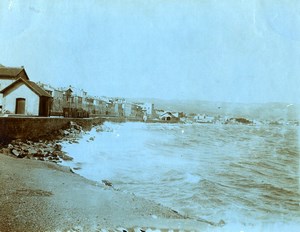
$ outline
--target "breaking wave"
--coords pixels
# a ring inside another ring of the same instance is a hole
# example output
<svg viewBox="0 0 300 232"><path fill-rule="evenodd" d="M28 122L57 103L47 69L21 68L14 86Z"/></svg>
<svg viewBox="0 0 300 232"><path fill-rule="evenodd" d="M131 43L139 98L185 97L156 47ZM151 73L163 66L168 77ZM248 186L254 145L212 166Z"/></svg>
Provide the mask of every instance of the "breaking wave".
<svg viewBox="0 0 300 232"><path fill-rule="evenodd" d="M87 178L98 181L105 179L110 180L117 188L134 193L145 198L150 199L170 207L187 216L214 222L224 220L226 224L224 230L237 227L240 232L245 226L252 230L277 231L288 228L292 230L300 226L299 156L299 127L286 125L280 126L261 125L257 126L234 125L196 124L184 124L104 123L106 130L98 132L94 129L80 140L78 144L63 144L64 150L74 157L73 163L67 164L78 168L77 172ZM92 141L87 138L94 137Z"/></svg>

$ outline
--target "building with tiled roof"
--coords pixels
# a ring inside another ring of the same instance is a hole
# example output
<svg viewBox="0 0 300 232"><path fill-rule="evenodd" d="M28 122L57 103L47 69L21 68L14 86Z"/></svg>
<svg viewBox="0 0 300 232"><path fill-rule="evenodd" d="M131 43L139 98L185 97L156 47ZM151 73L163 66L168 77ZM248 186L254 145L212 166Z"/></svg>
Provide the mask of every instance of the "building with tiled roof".
<svg viewBox="0 0 300 232"><path fill-rule="evenodd" d="M15 68L5 67L2 64L0 67L0 108L2 113L13 114L17 114L35 116L49 116L52 102L52 96L42 88L34 82L30 81L24 67L19 68Z"/></svg>

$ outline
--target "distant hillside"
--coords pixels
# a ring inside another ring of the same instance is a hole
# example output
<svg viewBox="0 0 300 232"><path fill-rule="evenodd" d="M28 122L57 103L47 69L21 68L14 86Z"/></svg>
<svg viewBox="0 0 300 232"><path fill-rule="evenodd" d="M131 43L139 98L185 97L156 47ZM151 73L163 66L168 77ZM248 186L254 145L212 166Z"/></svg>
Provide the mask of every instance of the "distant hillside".
<svg viewBox="0 0 300 232"><path fill-rule="evenodd" d="M276 120L280 119L291 120L300 120L300 105L290 105L286 103L271 103L249 104L235 103L213 102L204 101L196 100L167 100L152 98L141 98L139 99L127 99L128 101L139 102L150 102L154 103L156 109L162 109L170 111L182 111L186 113L206 114L214 116L221 115L227 115L233 117L237 117L237 116L260 120Z"/></svg>

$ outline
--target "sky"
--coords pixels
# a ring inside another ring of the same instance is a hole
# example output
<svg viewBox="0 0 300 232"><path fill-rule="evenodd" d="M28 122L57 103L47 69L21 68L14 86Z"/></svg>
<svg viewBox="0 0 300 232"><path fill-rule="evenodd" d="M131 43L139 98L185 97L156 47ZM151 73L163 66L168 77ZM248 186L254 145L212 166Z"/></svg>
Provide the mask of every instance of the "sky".
<svg viewBox="0 0 300 232"><path fill-rule="evenodd" d="M90 95L135 98L189 99L212 101L252 103L277 102L300 103L299 93L300 85L300 0L227 0L222 1L214 0L99 0L0 0L0 64L13 67L24 66L31 80L48 83L56 87L72 86L86 90Z"/></svg>

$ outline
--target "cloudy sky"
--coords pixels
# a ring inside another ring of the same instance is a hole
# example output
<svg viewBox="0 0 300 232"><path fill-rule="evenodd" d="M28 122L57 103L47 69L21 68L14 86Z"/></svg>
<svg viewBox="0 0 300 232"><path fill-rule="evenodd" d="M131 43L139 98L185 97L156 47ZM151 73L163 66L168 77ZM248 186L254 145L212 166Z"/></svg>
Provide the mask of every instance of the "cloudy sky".
<svg viewBox="0 0 300 232"><path fill-rule="evenodd" d="M170 99L192 99L234 102L300 102L300 1L294 0L229 0L225 1L211 0L96 0L0 0L0 63L6 66L19 66L24 65L31 80L45 82L57 87L70 85L87 90L91 95L100 96L147 97Z"/></svg>

